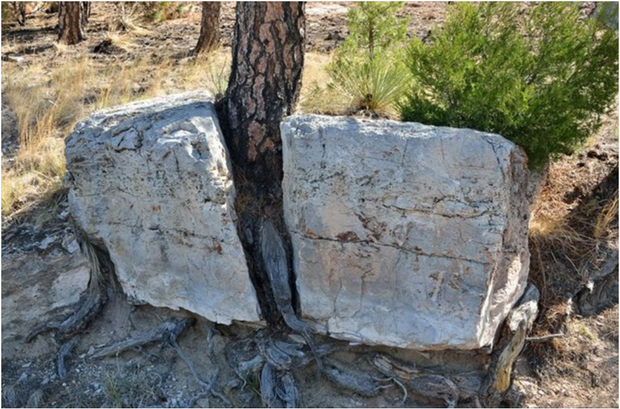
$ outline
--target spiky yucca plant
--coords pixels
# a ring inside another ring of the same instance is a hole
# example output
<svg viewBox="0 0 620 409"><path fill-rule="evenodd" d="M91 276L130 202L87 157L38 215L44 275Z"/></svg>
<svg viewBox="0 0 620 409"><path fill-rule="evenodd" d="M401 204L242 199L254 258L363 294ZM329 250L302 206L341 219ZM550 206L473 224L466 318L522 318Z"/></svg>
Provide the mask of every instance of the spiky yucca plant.
<svg viewBox="0 0 620 409"><path fill-rule="evenodd" d="M402 9L404 2L362 2L349 11L348 21L349 35L337 50L327 68L332 81L332 85L350 98L353 108L387 113L403 97L410 79L404 63L403 46L406 40L407 20L396 18L396 12Z"/></svg>

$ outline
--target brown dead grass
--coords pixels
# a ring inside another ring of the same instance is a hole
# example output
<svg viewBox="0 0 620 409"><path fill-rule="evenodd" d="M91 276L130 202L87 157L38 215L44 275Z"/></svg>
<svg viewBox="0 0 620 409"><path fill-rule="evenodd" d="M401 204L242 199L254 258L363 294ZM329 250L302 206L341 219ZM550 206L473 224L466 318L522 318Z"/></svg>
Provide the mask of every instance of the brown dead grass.
<svg viewBox="0 0 620 409"><path fill-rule="evenodd" d="M618 119L616 107L604 126L581 150L550 165L549 176L534 206L530 228L530 246L531 256L530 279L541 291L540 313L532 335L565 334L548 342L528 344L526 355L535 373L519 378L517 383L525 387L527 407L618 407L618 305L588 318L579 316L576 296L587 285L591 275L618 247L618 187L605 182L617 168ZM609 157L602 159L595 158L601 152L609 153Z"/></svg>
<svg viewBox="0 0 620 409"><path fill-rule="evenodd" d="M544 368L539 370L536 376L540 382L531 377L520 377L516 383L525 389L527 396L527 407L618 407L618 305L600 314L586 319L572 316L564 321L566 336L554 339L551 343L554 353L546 355Z"/></svg>
<svg viewBox="0 0 620 409"><path fill-rule="evenodd" d="M351 105L349 99L340 92L330 85L330 80L325 68L332 57L328 55L318 53L308 52L305 56L302 86L298 107L298 111L305 114L343 115L350 109Z"/></svg>

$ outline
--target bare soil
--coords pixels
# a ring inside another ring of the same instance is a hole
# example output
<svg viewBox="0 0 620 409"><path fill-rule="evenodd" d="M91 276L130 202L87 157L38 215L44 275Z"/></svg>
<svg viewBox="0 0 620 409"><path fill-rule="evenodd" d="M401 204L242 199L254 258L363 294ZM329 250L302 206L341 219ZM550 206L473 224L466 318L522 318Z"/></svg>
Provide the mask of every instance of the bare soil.
<svg viewBox="0 0 620 409"><path fill-rule="evenodd" d="M231 361L258 354L254 340L266 330L239 325L219 326L200 318L179 339L180 347L194 364L197 374L207 382L217 373L215 389L219 396L202 396L203 389L179 354L170 346L155 344L94 361L87 356L94 348L150 330L167 319L188 315L183 312L130 305L121 294L114 293L99 317L77 336L78 344L66 362L68 373L65 379L58 377L56 356L62 340L50 333L43 334L30 343L24 341L30 327L50 317L66 315L87 283L77 272L84 266L75 256L75 245L69 224L66 199L63 195L54 201L55 205L35 209L2 227L2 405L8 407L188 407L262 406L259 373L249 373L244 384L231 367ZM538 240L532 247L532 279L542 291L542 312L533 336L561 333L565 335L542 343L528 342L517 369L516 383L525 393L524 407L618 407L618 339L617 268L605 286L612 288L606 305L595 306L586 318L580 309L588 282L603 261L596 258L607 251L617 259L617 213L610 229L616 232L597 241ZM93 12L87 30L88 40L74 47L60 50L55 44L57 15L40 12L28 17L26 28L10 24L2 25L2 65L58 64L84 56L99 65L118 64L147 56L154 64L167 57L177 65L186 64L199 33L200 9L198 5L184 17L158 23L137 22L149 31L145 34L126 33L134 45L131 51L117 50L109 55L93 52L112 28L117 11L111 3L93 3ZM606 203L617 196L618 122L617 107L589 146L553 164L533 213L564 214L571 230L585 233ZM403 405L401 390L393 384L374 397L363 397L316 376L316 366L312 364L294 373L301 394L300 405L311 407L424 407L434 404L410 395ZM307 5L307 50L328 55L347 35L346 12L351 2L312 2ZM392 348L376 349L318 338L339 350L332 356L358 370L379 376L369 364L370 353L382 351L407 360L424 360L415 353ZM404 12L412 18L408 35L423 37L445 18L447 3L407 2ZM10 165L10 157L18 148L18 140L9 109L2 103L2 133L3 169ZM230 47L234 22L234 3L225 2L222 15L223 47ZM465 354L449 359L463 365L469 357ZM58 289L59 281L71 286ZM286 340L288 334L274 334ZM450 362L430 362L446 365Z"/></svg>

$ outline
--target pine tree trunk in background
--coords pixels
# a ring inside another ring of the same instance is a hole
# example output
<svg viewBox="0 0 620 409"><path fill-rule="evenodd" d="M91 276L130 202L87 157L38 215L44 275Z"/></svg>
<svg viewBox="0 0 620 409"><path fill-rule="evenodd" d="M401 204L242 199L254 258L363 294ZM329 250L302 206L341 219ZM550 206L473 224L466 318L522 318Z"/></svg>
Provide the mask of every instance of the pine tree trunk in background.
<svg viewBox="0 0 620 409"><path fill-rule="evenodd" d="M202 3L202 8L201 29L199 38L196 46L193 51L195 55L212 51L219 45L220 37L220 16L221 2L206 2L206 1Z"/></svg>
<svg viewBox="0 0 620 409"><path fill-rule="evenodd" d="M267 220L278 230L287 254L289 273L292 258L289 238L283 223L281 182L283 177L282 144L279 126L282 118L292 113L299 96L304 58L304 45L305 16L303 3L265 2L239 2L236 7L236 24L233 45L232 69L226 94L218 106L220 113L219 117L234 167L237 196L238 229L245 249L252 278L258 293L265 319L271 323L279 320L281 309L275 307L274 300L259 243L263 224ZM292 274L288 279L292 283Z"/></svg>
<svg viewBox="0 0 620 409"><path fill-rule="evenodd" d="M59 36L58 40L68 45L74 45L85 39L85 37L82 31L81 22L81 2L60 2L59 9Z"/></svg>
<svg viewBox="0 0 620 409"><path fill-rule="evenodd" d="M25 2L13 2L13 4L15 11L16 15L16 19L19 25L21 26L25 26L26 24L26 10L25 6L26 6Z"/></svg>
<svg viewBox="0 0 620 409"><path fill-rule="evenodd" d="M81 8L81 22L82 28L88 24L88 20L90 16L91 12L91 3L89 2L80 2Z"/></svg>

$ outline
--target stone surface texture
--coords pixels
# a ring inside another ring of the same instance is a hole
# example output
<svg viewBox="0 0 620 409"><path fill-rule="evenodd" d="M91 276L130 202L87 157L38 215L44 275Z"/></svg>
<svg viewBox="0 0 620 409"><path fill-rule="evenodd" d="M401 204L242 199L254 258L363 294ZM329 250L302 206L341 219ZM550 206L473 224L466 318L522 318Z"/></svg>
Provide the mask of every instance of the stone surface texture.
<svg viewBox="0 0 620 409"><path fill-rule="evenodd" d="M528 175L525 156L519 148L500 136L470 130L426 126L419 124L317 116L292 116L282 123L284 166L283 194L286 223L292 238L296 279L302 317L321 331L342 339L421 350L474 349L491 345L497 328L524 290L529 266L529 254L527 244L528 202L525 198Z"/></svg>
<svg viewBox="0 0 620 409"><path fill-rule="evenodd" d="M125 293L135 302L176 309L183 308L215 322L227 324L234 320L250 322L260 321L257 298L249 276L243 249L236 232L234 205L235 194L228 155L213 106L205 92L192 92L135 103L95 113L78 125L67 141L66 151L68 175L70 211L74 218L94 241L105 245L116 268L116 273Z"/></svg>

